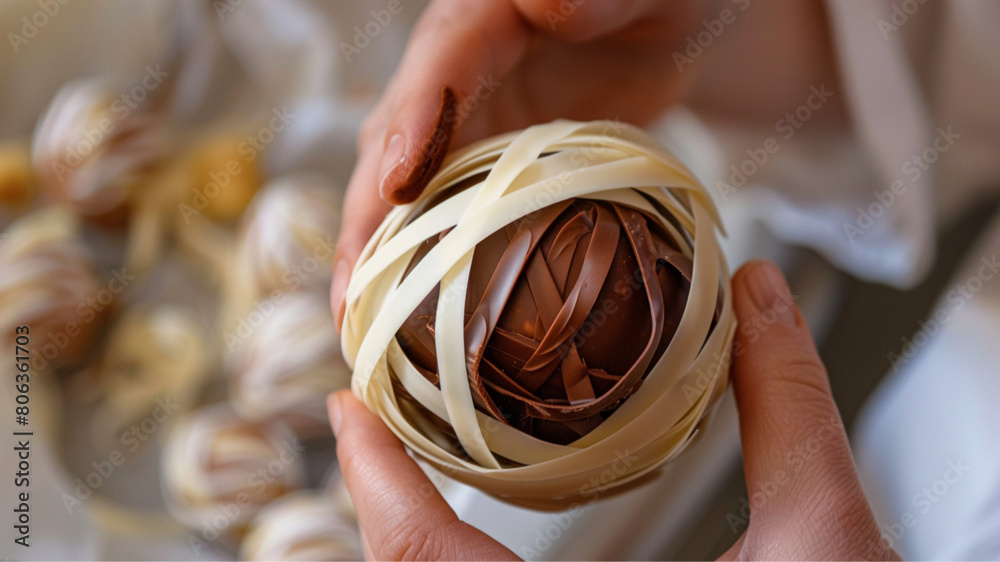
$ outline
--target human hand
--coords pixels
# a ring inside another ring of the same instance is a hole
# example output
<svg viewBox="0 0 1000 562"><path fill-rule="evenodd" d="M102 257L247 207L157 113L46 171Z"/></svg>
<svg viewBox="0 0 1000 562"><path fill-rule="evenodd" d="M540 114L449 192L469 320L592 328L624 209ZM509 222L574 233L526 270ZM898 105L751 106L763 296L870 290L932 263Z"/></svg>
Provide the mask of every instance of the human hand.
<svg viewBox="0 0 1000 562"><path fill-rule="evenodd" d="M701 14L712 2L668 2L661 0L589 0L581 3L556 0L435 0L425 11L415 29L397 71L363 125L358 139L359 157L348 186L334 266L331 296L338 327L343 323L343 299L353 267L363 247L392 205L414 201L436 170L446 150L494 134L562 118L585 120L613 118L643 126L680 98L691 74L678 72L671 55L701 21Z"/></svg>
<svg viewBox="0 0 1000 562"><path fill-rule="evenodd" d="M734 304L740 324L733 350L733 382L739 415L744 465L751 508L748 528L722 559L897 559L896 554L882 543L880 533L858 480L845 432L811 336L778 269L768 262L753 262L742 267L733 278ZM377 559L515 559L514 553L484 533L460 521L391 431L347 390L330 395L329 404L341 470L359 517L366 557Z"/></svg>
<svg viewBox="0 0 1000 562"><path fill-rule="evenodd" d="M859 482L847 438L823 366L810 333L779 270L770 262L756 261L744 265L733 278L734 307L739 321L733 352L732 380L739 417L744 470L750 502L750 516L747 530L720 559L824 559L829 560L898 559L898 555L882 542L881 534Z"/></svg>

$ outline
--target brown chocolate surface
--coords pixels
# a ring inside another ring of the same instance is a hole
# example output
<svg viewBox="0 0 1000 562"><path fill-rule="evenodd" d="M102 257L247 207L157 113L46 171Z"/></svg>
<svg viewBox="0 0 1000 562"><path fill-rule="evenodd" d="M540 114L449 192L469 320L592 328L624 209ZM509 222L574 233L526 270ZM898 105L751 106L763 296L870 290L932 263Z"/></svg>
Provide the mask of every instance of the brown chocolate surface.
<svg viewBox="0 0 1000 562"><path fill-rule="evenodd" d="M465 335L470 383L477 409L536 437L562 445L573 441L591 431L638 388L675 333L688 297L692 266L665 229L645 213L621 204L583 199L576 199L556 204L513 222L484 240L475 250L465 306ZM432 383L438 384L433 322L439 294L436 288L409 317L396 336L408 357ZM439 240L435 238L424 242L411 262L411 269Z"/></svg>

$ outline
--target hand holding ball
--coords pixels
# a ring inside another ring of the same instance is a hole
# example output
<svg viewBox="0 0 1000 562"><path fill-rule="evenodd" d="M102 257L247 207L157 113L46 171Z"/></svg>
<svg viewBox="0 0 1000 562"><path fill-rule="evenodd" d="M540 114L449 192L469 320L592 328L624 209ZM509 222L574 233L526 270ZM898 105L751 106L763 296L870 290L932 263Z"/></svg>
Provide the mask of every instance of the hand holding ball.
<svg viewBox="0 0 1000 562"><path fill-rule="evenodd" d="M707 192L688 170L637 128L610 122L580 123L560 121L477 143L450 156L416 202L393 209L362 253L348 289L342 346L354 370L353 391L419 456L458 479L516 503L556 502L617 487L641 477L682 451L726 387L730 346L735 328L727 269L716 236L719 219ZM624 454L633 459L624 471L610 469Z"/></svg>

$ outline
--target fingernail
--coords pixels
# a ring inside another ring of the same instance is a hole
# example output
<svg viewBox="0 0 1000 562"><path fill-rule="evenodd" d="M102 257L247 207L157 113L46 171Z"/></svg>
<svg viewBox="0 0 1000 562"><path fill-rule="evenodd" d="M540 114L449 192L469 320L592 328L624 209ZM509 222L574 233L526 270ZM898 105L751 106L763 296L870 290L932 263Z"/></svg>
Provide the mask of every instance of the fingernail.
<svg viewBox="0 0 1000 562"><path fill-rule="evenodd" d="M341 330L343 320L346 309L346 289L349 281L350 267L349 263L345 260L338 260L334 266L331 295L336 301L332 302L334 309L336 325L339 334Z"/></svg>
<svg viewBox="0 0 1000 562"><path fill-rule="evenodd" d="M764 314L771 310L776 316L777 322L794 327L797 324L794 301L791 296L790 290L781 271L773 264L769 262L763 262L756 266L748 280L748 289L759 313Z"/></svg>
<svg viewBox="0 0 1000 562"><path fill-rule="evenodd" d="M338 436L342 418L339 393L333 393L328 396L327 402L328 404L328 412L332 429L335 436Z"/></svg>
<svg viewBox="0 0 1000 562"><path fill-rule="evenodd" d="M402 134L398 133L392 136L385 148L381 163L379 175L380 179L379 191L382 198L386 199L388 194L387 189L393 188L400 178L396 177L405 172L405 140Z"/></svg>

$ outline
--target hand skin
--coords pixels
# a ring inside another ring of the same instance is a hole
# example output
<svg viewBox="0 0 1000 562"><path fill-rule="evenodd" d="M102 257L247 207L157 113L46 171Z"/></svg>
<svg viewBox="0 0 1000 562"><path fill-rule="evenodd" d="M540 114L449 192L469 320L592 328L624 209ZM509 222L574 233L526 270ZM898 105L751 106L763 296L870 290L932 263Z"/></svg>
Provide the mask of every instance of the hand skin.
<svg viewBox="0 0 1000 562"><path fill-rule="evenodd" d="M426 143L438 133L443 88L454 91L459 107L451 148L494 134L560 118L585 120L610 118L645 126L678 100L718 118L760 123L764 130L804 99L811 85L837 82L823 10L819 2L756 4L689 68L679 72L671 55L723 9L740 7L740 1L686 2L675 0L590 0L570 3L576 8L563 19L551 20L566 0L433 0L414 31L400 66L359 133L359 158L348 187L330 294L339 327L343 319L343 297L354 265L364 245L391 205L408 202L420 192L399 190L423 162ZM895 552L881 548L879 533L857 481L846 440L812 341L796 310L789 325L777 323L756 335L751 331L737 336L747 352L736 355L733 376L741 418L748 489L752 495L758 482L773 482L796 444L821 435L823 447L760 508L752 504L749 527L725 558L894 558ZM329 403L343 473L360 517L366 556L378 559L475 559L516 558L513 552L459 520L382 422L346 391L331 396ZM786 287L772 266L752 263L734 277L737 313L743 321L763 314L754 302L774 302L773 291ZM817 119L843 120L839 95ZM765 293L763 300L752 298L754 286ZM776 274L779 288L764 281ZM753 376L753 386L739 384Z"/></svg>
<svg viewBox="0 0 1000 562"><path fill-rule="evenodd" d="M423 186L407 180L423 176L430 139L449 136L451 149L488 136L562 118L581 120L616 119L645 127L668 108L681 100L708 117L750 123L768 135L776 120L805 101L811 86L838 82L821 2L750 2L746 0L585 0L434 0L421 16L393 78L364 122L358 137L359 157L348 186L330 296L338 326L342 325L346 287L359 254L392 205L411 201ZM725 9L737 19L690 65L678 65L673 54L684 53L690 38L704 31L704 20L717 20ZM443 89L453 90L457 105L455 129L440 122ZM837 95L814 120L843 118ZM567 2L574 10L565 14Z"/></svg>
<svg viewBox="0 0 1000 562"><path fill-rule="evenodd" d="M752 495L766 484L773 491L764 502L752 500L747 529L721 559L815 559L822 560L899 559L885 544L859 483L847 439L830 388L811 336L779 270L770 262L756 261L743 266L733 278L734 304L740 324L734 345L732 380L737 403L747 490ZM467 560L516 559L515 554L485 534L460 520L390 430L347 390L330 395L328 402L341 470L359 518L366 558L381 560ZM790 455L807 447L810 453L801 464L789 463Z"/></svg>

